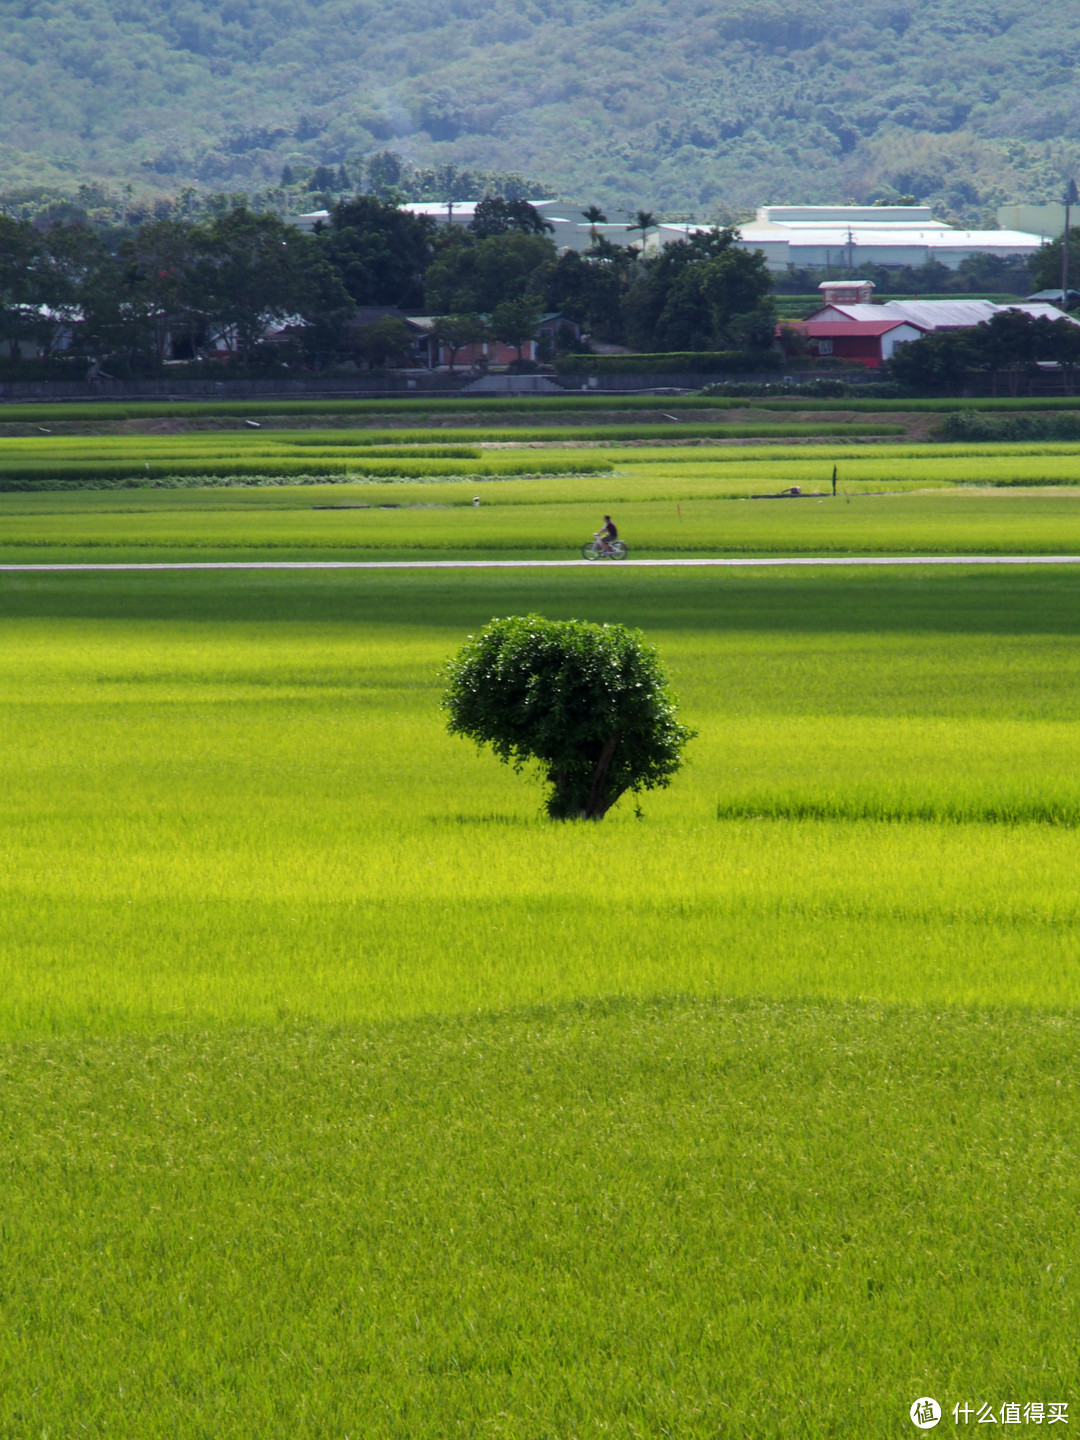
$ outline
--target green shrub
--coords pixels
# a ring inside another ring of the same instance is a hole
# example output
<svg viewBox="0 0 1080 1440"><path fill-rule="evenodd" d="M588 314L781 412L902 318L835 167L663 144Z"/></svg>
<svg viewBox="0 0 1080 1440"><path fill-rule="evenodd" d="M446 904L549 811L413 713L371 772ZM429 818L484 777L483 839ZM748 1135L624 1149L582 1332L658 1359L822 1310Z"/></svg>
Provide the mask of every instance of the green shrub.
<svg viewBox="0 0 1080 1440"><path fill-rule="evenodd" d="M556 372L563 375L660 374L706 374L774 371L783 367L783 357L776 351L717 351L705 352L642 353L629 355L571 355L560 358L556 363Z"/></svg>
<svg viewBox="0 0 1080 1440"><path fill-rule="evenodd" d="M957 412L948 415L940 428L940 437L952 441L1008 441L1071 440L1080 439L1080 414L1040 415L1013 415L1000 418L988 416L975 412Z"/></svg>
<svg viewBox="0 0 1080 1440"><path fill-rule="evenodd" d="M879 399L898 399L901 395L900 387L892 382L851 382L835 378L819 378L800 382L719 382L704 387L700 394L713 397L780 398L837 398L847 396L858 400Z"/></svg>
<svg viewBox="0 0 1080 1440"><path fill-rule="evenodd" d="M681 750L695 732L679 723L659 657L639 633L621 625L576 621L550 621L536 614L493 620L465 645L446 670L449 683L442 705L449 715L448 731L490 746L499 758L520 771L529 760L539 760L550 788L546 807L551 818L600 819L624 792L666 787L681 764Z"/></svg>

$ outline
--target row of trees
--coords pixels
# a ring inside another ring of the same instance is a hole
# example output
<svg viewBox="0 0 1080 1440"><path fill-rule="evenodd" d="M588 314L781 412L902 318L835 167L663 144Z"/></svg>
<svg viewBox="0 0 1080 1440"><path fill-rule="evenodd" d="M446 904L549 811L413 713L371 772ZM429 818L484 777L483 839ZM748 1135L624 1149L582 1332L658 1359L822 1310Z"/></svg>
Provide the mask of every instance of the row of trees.
<svg viewBox="0 0 1080 1440"><path fill-rule="evenodd" d="M935 295L1000 293L1024 296L1036 288L1060 284L1060 245L1058 241L1057 278L1042 279L1046 246L1029 260L1022 257L981 254L967 257L954 269L934 259L920 266L884 266L868 263L856 265L855 276L873 281L879 294ZM815 293L822 281L836 278L835 270L790 267L787 273L776 280L777 293L803 295Z"/></svg>
<svg viewBox="0 0 1080 1440"><path fill-rule="evenodd" d="M934 393L957 393L976 374L989 378L993 395L1003 382L1012 396L1018 394L1022 383L1039 362L1054 362L1062 367L1070 391L1080 362L1080 326L1065 319L1053 321L1016 310L1005 310L978 326L928 334L916 341L898 346L888 364L894 379L907 388Z"/></svg>
<svg viewBox="0 0 1080 1440"><path fill-rule="evenodd" d="M643 258L638 246L614 244L598 234L588 251L558 254L543 235L516 233L490 236L478 242L461 230L448 235L425 275L427 306L435 312L484 313L507 299L529 302L548 312L560 312L597 339L646 351L694 351L771 345L775 325L771 280L761 256L738 249L733 230L713 229L666 247L657 255Z"/></svg>
<svg viewBox="0 0 1080 1440"><path fill-rule="evenodd" d="M464 345L493 323L501 337L526 333L544 312L560 312L599 339L644 350L698 350L769 345L773 333L771 282L761 257L740 251L731 230L713 229L644 259L633 232L644 240L655 220L645 211L627 231L627 244L614 244L595 229L589 251L558 254L542 217L528 201L491 196L479 202L471 226L442 225L372 195L342 199L314 234L239 204L214 216L156 218L110 241L85 224L55 224L45 228L0 215L0 340L9 341L12 355L39 348L48 356L74 332L80 352L101 357L123 354L136 363L155 365L170 357L194 356L216 335L247 364L257 360L268 326L287 326L302 357L315 364L342 357L355 342L355 308L381 306L441 316L443 333ZM600 211L584 212L598 224Z"/></svg>
<svg viewBox="0 0 1080 1440"><path fill-rule="evenodd" d="M193 355L212 336L222 336L239 357L250 361L262 342L268 324L295 316L312 353L334 346L351 311L349 295L323 247L312 237L269 216L238 208L204 224L165 219L148 223L112 250L92 231L80 226L54 226L44 232L0 216L0 338L9 342L13 358L32 345L49 356L73 334L78 352L99 357L121 354L159 364L169 353Z"/></svg>

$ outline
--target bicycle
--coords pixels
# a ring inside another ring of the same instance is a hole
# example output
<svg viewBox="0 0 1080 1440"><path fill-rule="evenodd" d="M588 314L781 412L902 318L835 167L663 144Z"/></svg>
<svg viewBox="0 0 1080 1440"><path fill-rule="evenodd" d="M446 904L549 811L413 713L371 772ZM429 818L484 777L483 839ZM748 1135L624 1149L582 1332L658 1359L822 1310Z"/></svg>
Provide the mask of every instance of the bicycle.
<svg viewBox="0 0 1080 1440"><path fill-rule="evenodd" d="M602 543L594 537L582 547L582 557L587 560L621 560L626 558L628 554L628 548L622 540L617 539L609 542Z"/></svg>

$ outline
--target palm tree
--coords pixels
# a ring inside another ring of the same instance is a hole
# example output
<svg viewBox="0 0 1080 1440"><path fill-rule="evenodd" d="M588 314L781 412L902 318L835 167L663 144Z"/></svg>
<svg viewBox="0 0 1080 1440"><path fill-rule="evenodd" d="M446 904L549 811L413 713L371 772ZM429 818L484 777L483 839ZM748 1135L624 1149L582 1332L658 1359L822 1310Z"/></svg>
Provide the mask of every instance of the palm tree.
<svg viewBox="0 0 1080 1440"><path fill-rule="evenodd" d="M642 237L641 254L644 259L648 230L657 226L657 221L653 212L638 209L635 216L634 222L626 227L628 232L640 230Z"/></svg>
<svg viewBox="0 0 1080 1440"><path fill-rule="evenodd" d="M598 233L596 225L607 222L607 216L600 208L591 204L586 210L580 212L590 225L590 238L592 245L596 246L598 239Z"/></svg>

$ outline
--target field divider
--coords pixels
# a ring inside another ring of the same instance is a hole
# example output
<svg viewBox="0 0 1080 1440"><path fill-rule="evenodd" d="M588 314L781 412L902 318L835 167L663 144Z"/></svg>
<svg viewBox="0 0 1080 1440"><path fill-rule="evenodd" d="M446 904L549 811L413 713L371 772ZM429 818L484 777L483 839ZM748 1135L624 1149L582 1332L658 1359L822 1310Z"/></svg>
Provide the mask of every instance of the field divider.
<svg viewBox="0 0 1080 1440"><path fill-rule="evenodd" d="M544 568L583 567L610 571L630 568L685 567L751 568L806 567L996 565L1080 565L1080 555L1024 555L1020 556L902 556L714 558L708 557L639 559L610 564L582 559L466 560L393 560L357 561L347 560L107 562L0 563L0 573L280 570L362 570Z"/></svg>

